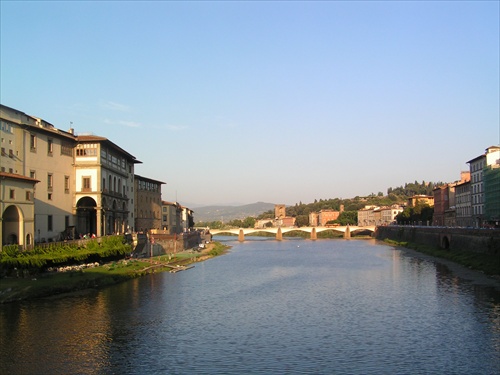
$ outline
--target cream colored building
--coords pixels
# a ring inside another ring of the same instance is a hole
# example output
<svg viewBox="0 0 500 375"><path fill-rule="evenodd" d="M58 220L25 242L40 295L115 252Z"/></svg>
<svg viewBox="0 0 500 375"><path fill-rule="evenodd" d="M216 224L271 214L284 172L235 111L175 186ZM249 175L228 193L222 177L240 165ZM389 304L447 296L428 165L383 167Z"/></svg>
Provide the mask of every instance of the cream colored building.
<svg viewBox="0 0 500 375"><path fill-rule="evenodd" d="M182 208L177 202L172 202L162 201L162 221L161 228L169 234L173 235L174 234L178 234L182 232L181 220L181 216Z"/></svg>
<svg viewBox="0 0 500 375"><path fill-rule="evenodd" d="M397 205L393 205L389 207L385 206L384 207L370 206L364 206L366 207L358 211L358 226L368 226L387 225L391 224L395 221L396 217L399 213L403 212L403 207Z"/></svg>
<svg viewBox="0 0 500 375"><path fill-rule="evenodd" d="M374 210L378 207L371 205L370 206L366 206L362 209L358 210L358 226L362 227L363 226L369 226L374 225Z"/></svg>
<svg viewBox="0 0 500 375"><path fill-rule="evenodd" d="M34 242L56 241L67 227L74 225L73 214L74 201L72 192L74 188L73 149L75 142L75 138L71 130L67 132L57 129L50 123L12 108L0 105L1 139L1 156L0 163L2 172L28 177L39 182L35 187L34 196L35 213L34 222L36 230L34 234Z"/></svg>
<svg viewBox="0 0 500 375"><path fill-rule="evenodd" d="M72 129L65 131L61 130L44 120L28 115L23 112L0 104L1 148L1 173L17 176L2 180L3 189L1 219L0 223L10 223L2 228L2 245L17 238L18 245L28 245L32 243L58 241L66 237L70 228L75 235L90 233L98 236L134 230L134 165L139 162L136 158L106 138L92 135L75 135ZM29 202L19 201L19 184L23 185L25 190L33 189ZM10 200L10 190L14 190L15 200ZM30 207L34 207L34 214L30 215ZM31 229L30 219L34 224ZM18 222L13 224L16 217Z"/></svg>
<svg viewBox="0 0 500 375"><path fill-rule="evenodd" d="M81 135L76 138L74 169L75 167L75 201L74 212L77 218L76 228L80 234L90 233L99 236L114 234L121 234L134 231L134 167L136 163L140 163L136 158L106 138L92 135Z"/></svg>
<svg viewBox="0 0 500 375"><path fill-rule="evenodd" d="M386 225L394 223L398 214L403 212L404 208L398 205L393 205L389 207L383 207L380 209L381 213L381 224L378 225Z"/></svg>
<svg viewBox="0 0 500 375"><path fill-rule="evenodd" d="M194 225L194 219L193 217L194 211L184 206L181 206L181 225L184 232L189 231Z"/></svg>
<svg viewBox="0 0 500 375"><path fill-rule="evenodd" d="M17 244L25 248L31 247L34 243L35 226L34 223L35 219L34 200L34 186L38 181L34 179L16 174L0 172L0 211L2 214L0 236L0 244Z"/></svg>

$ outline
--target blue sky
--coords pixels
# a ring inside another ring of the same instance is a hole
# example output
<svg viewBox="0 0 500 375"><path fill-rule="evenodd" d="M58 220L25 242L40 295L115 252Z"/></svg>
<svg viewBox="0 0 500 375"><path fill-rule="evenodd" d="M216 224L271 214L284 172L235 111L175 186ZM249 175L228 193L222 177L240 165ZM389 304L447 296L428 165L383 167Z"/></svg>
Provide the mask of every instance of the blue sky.
<svg viewBox="0 0 500 375"><path fill-rule="evenodd" d="M486 147L500 143L499 1L347 2L257 1L253 2L87 1L0 1L0 102L45 120L64 130L72 126L77 134L91 133L106 137L142 161L135 173L165 182L162 198L192 205L251 203L259 201L290 204L338 197L347 198L381 192L416 180L452 182L459 179L460 171L468 168L467 161L483 153Z"/></svg>

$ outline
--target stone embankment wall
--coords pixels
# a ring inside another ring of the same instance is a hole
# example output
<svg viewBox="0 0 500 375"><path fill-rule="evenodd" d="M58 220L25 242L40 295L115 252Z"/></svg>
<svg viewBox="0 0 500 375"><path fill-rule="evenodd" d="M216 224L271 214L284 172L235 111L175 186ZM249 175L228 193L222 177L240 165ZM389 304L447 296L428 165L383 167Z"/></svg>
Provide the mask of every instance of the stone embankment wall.
<svg viewBox="0 0 500 375"><path fill-rule="evenodd" d="M165 234L158 231L149 235L143 234L137 234L134 240L134 253L148 257L180 252L196 247L200 244L200 233L196 231L192 232L187 232L176 235Z"/></svg>
<svg viewBox="0 0 500 375"><path fill-rule="evenodd" d="M495 254L500 255L500 230L494 229L478 229L427 227L422 226L380 226L376 228L374 237L381 240L388 239L401 242L409 242L452 250L473 251L478 253Z"/></svg>

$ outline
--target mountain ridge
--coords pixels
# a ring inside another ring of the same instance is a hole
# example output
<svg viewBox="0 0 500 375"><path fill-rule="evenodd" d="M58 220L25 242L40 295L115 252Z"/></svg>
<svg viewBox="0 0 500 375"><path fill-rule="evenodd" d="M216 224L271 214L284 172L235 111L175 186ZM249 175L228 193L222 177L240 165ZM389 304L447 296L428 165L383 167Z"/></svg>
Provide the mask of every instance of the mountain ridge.
<svg viewBox="0 0 500 375"><path fill-rule="evenodd" d="M237 206L223 205L212 205L200 207L194 209L194 217L195 223L200 222L204 222L219 221L226 222L237 219L244 219L249 216L254 217L259 215L267 211L274 209L275 203L259 202Z"/></svg>

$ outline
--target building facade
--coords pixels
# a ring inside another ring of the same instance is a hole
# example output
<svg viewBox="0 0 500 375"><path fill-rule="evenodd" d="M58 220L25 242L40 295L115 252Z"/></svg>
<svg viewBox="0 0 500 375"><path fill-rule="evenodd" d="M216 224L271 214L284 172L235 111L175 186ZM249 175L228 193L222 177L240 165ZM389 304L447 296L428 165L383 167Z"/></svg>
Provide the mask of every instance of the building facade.
<svg viewBox="0 0 500 375"><path fill-rule="evenodd" d="M134 189L135 209L135 228L139 231L145 231L149 229L162 229L162 210L161 189L161 185L165 184L164 182L155 180L137 175L135 175Z"/></svg>
<svg viewBox="0 0 500 375"><path fill-rule="evenodd" d="M75 171L75 182L74 195L75 199L74 212L76 216L76 229L82 235L90 233L99 236L114 234L121 234L134 231L134 165L139 162L136 158L106 138L92 135L84 135L76 137L74 165Z"/></svg>
<svg viewBox="0 0 500 375"><path fill-rule="evenodd" d="M176 202L162 201L162 211L161 226L162 230L171 235L181 233L183 230L181 225L182 209L181 205Z"/></svg>
<svg viewBox="0 0 500 375"><path fill-rule="evenodd" d="M39 181L36 185L32 197L35 208L34 224L35 230L33 242L47 242L59 240L67 227L75 225L73 212L74 206L74 199L73 194L74 182L73 152L76 141L71 128L68 132L57 129L50 123L12 108L0 105L1 139L1 154L0 158L1 172L13 174Z"/></svg>
<svg viewBox="0 0 500 375"><path fill-rule="evenodd" d="M468 161L470 170L471 186L471 215L474 228L475 227L482 227L485 219L485 198L484 193L485 191L483 175L483 171L486 167L500 164L500 146L491 146L486 149L484 154L480 155L475 158Z"/></svg>
<svg viewBox="0 0 500 375"><path fill-rule="evenodd" d="M340 211L333 210L329 209L324 209L320 211L318 215L318 221L320 226L326 226L326 225L329 221L333 221L337 219L340 215Z"/></svg>
<svg viewBox="0 0 500 375"><path fill-rule="evenodd" d="M362 227L363 226L389 225L394 223L397 215L403 211L403 207L399 205L395 204L395 205L380 207L374 206L372 205L366 206L362 209L358 210L358 226Z"/></svg>
<svg viewBox="0 0 500 375"><path fill-rule="evenodd" d="M432 207L434 206L434 198L433 196L421 195L414 195L408 199L408 206L410 207L414 207L418 204L426 204Z"/></svg>
<svg viewBox="0 0 500 375"><path fill-rule="evenodd" d="M455 209L456 221L456 225L460 227L468 227L473 225L471 214L471 194L470 189L471 184L469 180L458 183L456 186L455 195L456 204Z"/></svg>
<svg viewBox="0 0 500 375"><path fill-rule="evenodd" d="M135 164L140 163L135 157L106 138L93 135L75 135L73 129L63 131L44 120L28 115L23 112L0 104L1 157L2 190L0 220L2 245L12 243L25 247L41 242L48 242L70 239L81 234L110 235L135 231L135 195L134 176ZM141 177L141 181L157 184L154 188L146 183L147 198L153 205L148 209L154 220L148 227L161 227L161 182Z"/></svg>
<svg viewBox="0 0 500 375"><path fill-rule="evenodd" d="M495 164L489 165L483 170L484 186L484 193L485 207L484 218L488 226L500 228L500 162Z"/></svg>
<svg viewBox="0 0 500 375"><path fill-rule="evenodd" d="M16 174L0 172L0 211L2 214L1 220L2 226L0 233L0 244L12 245L16 244L28 249L34 244L35 228L35 220L34 197L35 185L38 181L34 179Z"/></svg>

